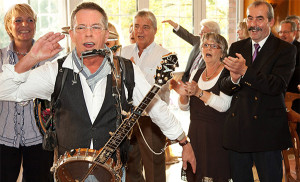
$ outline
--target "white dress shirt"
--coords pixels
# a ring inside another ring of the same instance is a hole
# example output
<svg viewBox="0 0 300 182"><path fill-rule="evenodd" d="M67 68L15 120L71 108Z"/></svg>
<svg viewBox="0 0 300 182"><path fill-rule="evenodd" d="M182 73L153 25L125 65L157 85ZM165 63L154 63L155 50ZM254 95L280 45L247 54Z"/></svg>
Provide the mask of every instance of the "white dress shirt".
<svg viewBox="0 0 300 182"><path fill-rule="evenodd" d="M16 73L14 69L14 65L7 64L3 65L3 71L0 75L0 100L16 101L18 102L31 99L38 98L50 100L51 96L53 92L56 78L58 71L58 62L55 60L37 68L21 74ZM165 102L161 101L157 96L153 100L156 104L148 110L148 113L152 119L153 122L157 124L165 135L172 140L176 139L184 132L178 120L169 112L168 107ZM79 74L81 83L87 108L91 122L94 122L101 108L105 96L106 82L107 78L105 77L98 81L93 92L89 87L84 76L80 72ZM136 106L140 103L151 87L146 80L139 68L134 65L134 76L135 86L133 92L133 105ZM63 64L63 68L68 68L72 70L76 73L78 73L78 69L73 63L71 54L69 54ZM125 90L126 96L127 94L127 90Z"/></svg>
<svg viewBox="0 0 300 182"><path fill-rule="evenodd" d="M154 75L155 77L157 67L161 67L162 56L166 55L167 54L171 52L162 47L154 42L152 42L147 48L143 50L141 56L138 55L139 51L137 45L138 44L134 44L130 45L124 47L121 52L121 56L126 58L129 59L133 58L135 63L140 69L143 73L146 79L151 86L153 86L155 82ZM161 89L158 93L162 100L169 104L170 96L169 83L166 83ZM154 102L150 104L152 105Z"/></svg>
<svg viewBox="0 0 300 182"><path fill-rule="evenodd" d="M229 108L231 103L232 97L233 96L229 96L220 91L220 95L216 95L211 92L210 91L211 95L210 97L205 105L207 105L211 107L220 112L226 112ZM202 90L207 90L212 88L217 82L222 72L222 70L216 77L210 80L206 81L204 81L201 79L204 72L200 75L200 77L198 81L198 87ZM190 109L189 102L186 104L182 104L180 101L180 99L178 99L178 102L180 109L184 110L188 110ZM191 75L189 82L193 82L192 81L194 77L197 72L197 70L194 70Z"/></svg>

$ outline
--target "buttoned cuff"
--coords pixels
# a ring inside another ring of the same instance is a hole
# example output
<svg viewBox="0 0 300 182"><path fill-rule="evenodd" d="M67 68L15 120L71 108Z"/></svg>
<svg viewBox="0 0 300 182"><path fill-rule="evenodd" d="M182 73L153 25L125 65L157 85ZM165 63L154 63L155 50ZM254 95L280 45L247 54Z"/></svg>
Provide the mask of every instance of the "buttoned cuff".
<svg viewBox="0 0 300 182"><path fill-rule="evenodd" d="M186 137L185 132L181 132L183 133L177 138L177 141L181 141L182 140Z"/></svg>

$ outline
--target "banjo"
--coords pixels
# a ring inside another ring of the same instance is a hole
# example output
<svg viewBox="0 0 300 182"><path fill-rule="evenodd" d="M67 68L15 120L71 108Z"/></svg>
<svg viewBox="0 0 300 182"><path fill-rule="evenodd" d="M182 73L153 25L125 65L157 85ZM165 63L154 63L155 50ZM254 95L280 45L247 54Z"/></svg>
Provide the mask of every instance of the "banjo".
<svg viewBox="0 0 300 182"><path fill-rule="evenodd" d="M161 66L157 68L155 78L155 83L138 106L131 113L128 118L123 121L104 146L104 147L99 150L84 148L73 149L67 152L59 158L52 168L55 180L61 182L84 182L87 178L95 181L104 182L117 182L121 181L123 172L118 147L130 131L162 86L172 77L172 73L178 65L178 60L175 53L170 53L162 57ZM117 163L111 157L115 151L117 155Z"/></svg>

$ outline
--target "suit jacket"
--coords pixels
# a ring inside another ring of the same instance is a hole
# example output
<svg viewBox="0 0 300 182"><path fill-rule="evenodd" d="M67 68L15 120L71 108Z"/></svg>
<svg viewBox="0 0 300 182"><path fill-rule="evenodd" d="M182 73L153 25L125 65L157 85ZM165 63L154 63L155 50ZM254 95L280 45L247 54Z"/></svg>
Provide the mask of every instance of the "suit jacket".
<svg viewBox="0 0 300 182"><path fill-rule="evenodd" d="M297 90L297 85L300 84L300 42L299 42L296 40L294 40L292 44L296 46L297 49L296 62L295 70L288 86L287 90L288 92L299 93L298 88Z"/></svg>
<svg viewBox="0 0 300 182"><path fill-rule="evenodd" d="M277 150L282 150L292 146L284 100L285 92L289 81L294 70L295 64L296 51L295 47L291 44L281 40L270 34L257 56L252 64L252 44L250 38L233 43L229 50L229 56L235 56L235 53L240 53L246 60L246 64L248 68L245 74L241 79L238 85L233 84L229 75L221 80L221 88L223 92L228 94L233 93L233 97L224 126L224 138L223 143L226 148L239 152L255 152Z"/></svg>
<svg viewBox="0 0 300 182"><path fill-rule="evenodd" d="M297 50L296 59L296 66L299 66L300 64L300 41L299 43L296 39L291 43L296 46Z"/></svg>
<svg viewBox="0 0 300 182"><path fill-rule="evenodd" d="M197 57L200 52L200 47L199 49L200 43L200 36L196 36L192 34L182 27L180 26L178 30L178 31L173 30L174 33L189 43L193 46L193 48L189 56L188 61L186 66L185 71L182 78L182 81L186 82L187 80L188 82L190 70L196 57ZM204 66L202 64L198 66L200 67Z"/></svg>

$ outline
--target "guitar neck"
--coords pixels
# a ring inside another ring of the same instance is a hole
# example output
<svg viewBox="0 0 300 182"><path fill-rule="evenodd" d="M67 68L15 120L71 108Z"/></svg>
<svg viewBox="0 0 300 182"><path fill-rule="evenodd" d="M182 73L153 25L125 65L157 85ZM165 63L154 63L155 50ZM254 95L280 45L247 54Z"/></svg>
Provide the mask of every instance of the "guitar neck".
<svg viewBox="0 0 300 182"><path fill-rule="evenodd" d="M129 118L124 121L114 133L112 137L110 138L96 158L95 161L104 164L112 155L116 150L123 140L128 134L129 132L135 124L145 110L159 90L160 90L161 86L155 84L150 90L141 102L135 109L129 117Z"/></svg>

